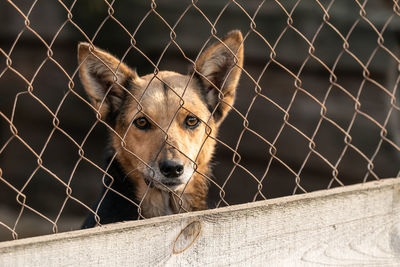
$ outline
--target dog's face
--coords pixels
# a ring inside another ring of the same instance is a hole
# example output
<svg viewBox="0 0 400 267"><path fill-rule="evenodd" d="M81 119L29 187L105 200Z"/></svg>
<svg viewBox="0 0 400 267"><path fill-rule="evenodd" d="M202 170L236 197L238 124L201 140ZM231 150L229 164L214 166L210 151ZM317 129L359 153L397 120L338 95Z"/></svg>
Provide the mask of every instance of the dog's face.
<svg viewBox="0 0 400 267"><path fill-rule="evenodd" d="M157 75L151 74L140 77L126 65L108 53L85 43L80 44L78 50L78 58L80 66L80 77L93 106L101 117L111 128L111 145L117 153L117 159L131 178L141 185L151 184L162 190L178 190L189 185L195 172L206 174L214 149L216 133L220 124L226 116L235 99L235 90L240 76L243 59L242 37L239 31L233 31L221 42L213 45L199 56L192 74L183 75L170 71L161 71Z"/></svg>
<svg viewBox="0 0 400 267"><path fill-rule="evenodd" d="M203 143L209 145L211 141L207 140L210 129L208 123L211 113L197 91L198 85L189 81L189 77L172 72L160 72L156 80L153 75L147 75L136 80L136 88L131 88L137 100L132 98L126 101L123 118L116 128L117 132L122 136L126 133L125 137L126 149L121 150L122 154L126 153L125 158L130 158L129 150L147 164L141 164L135 160L130 159L125 163L131 165L129 169L137 168L140 173L146 181L155 181L154 185L161 188L165 186L175 189L187 183L194 172L197 158ZM121 142L117 138L114 142L114 147L119 147Z"/></svg>

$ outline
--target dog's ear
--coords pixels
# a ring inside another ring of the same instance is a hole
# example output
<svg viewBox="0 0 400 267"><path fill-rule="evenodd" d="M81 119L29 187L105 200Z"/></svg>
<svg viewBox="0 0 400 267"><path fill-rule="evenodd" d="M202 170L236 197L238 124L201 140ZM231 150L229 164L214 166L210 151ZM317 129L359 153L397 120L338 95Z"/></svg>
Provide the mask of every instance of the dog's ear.
<svg viewBox="0 0 400 267"><path fill-rule="evenodd" d="M137 78L136 72L123 63L119 59L104 51L87 43L80 43L78 46L78 61L81 69L79 70L81 81L90 99L92 104L99 112L102 118L106 119L109 113L118 111L127 93L127 86L128 82Z"/></svg>
<svg viewBox="0 0 400 267"><path fill-rule="evenodd" d="M195 67L195 75L201 84L201 92L210 110L214 112L214 118L216 122L221 122L226 116L234 102L236 89L240 76L243 64L243 38L241 32L237 30L231 32L220 42L215 43L202 53L196 62Z"/></svg>

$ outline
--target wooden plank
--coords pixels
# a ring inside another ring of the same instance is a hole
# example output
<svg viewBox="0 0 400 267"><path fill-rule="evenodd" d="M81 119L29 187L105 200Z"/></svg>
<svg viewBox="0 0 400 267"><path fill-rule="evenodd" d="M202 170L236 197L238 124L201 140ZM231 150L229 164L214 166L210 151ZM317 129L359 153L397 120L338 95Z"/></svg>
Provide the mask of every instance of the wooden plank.
<svg viewBox="0 0 400 267"><path fill-rule="evenodd" d="M348 264L381 266L400 265L400 178L397 178L300 195L217 209L116 224L91 229L0 243L0 266L63 266L94 265L103 266L126 265L189 265L193 266L214 265L284 265L316 265L323 264L344 265Z"/></svg>

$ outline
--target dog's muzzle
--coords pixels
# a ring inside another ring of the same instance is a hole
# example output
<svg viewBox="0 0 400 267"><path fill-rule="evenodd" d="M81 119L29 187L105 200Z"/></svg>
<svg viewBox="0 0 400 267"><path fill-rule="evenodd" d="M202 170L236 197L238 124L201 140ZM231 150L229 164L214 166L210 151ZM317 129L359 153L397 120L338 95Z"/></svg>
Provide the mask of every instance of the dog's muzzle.
<svg viewBox="0 0 400 267"><path fill-rule="evenodd" d="M184 170L184 166L182 163L174 161L168 160L164 160L159 163L159 168L164 177L172 179L177 178L183 174Z"/></svg>
<svg viewBox="0 0 400 267"><path fill-rule="evenodd" d="M164 160L159 162L159 169L161 173L163 176L162 182L165 186L172 187L178 186L182 184L182 180L178 178L184 173L184 165L180 162L168 160Z"/></svg>
<svg viewBox="0 0 400 267"><path fill-rule="evenodd" d="M187 182L187 178L185 174L185 169L184 165L179 161L167 160L163 160L158 162L158 168L151 164L153 172L144 177L145 183L151 187L155 186L156 187L163 190L167 190L167 188L174 190L178 187Z"/></svg>

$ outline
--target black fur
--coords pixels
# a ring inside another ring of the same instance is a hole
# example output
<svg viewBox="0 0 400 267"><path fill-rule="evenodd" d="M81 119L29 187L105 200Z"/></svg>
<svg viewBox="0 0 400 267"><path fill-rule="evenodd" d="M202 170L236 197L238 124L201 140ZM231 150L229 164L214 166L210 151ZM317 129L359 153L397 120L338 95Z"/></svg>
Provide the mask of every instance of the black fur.
<svg viewBox="0 0 400 267"><path fill-rule="evenodd" d="M138 207L121 196L110 190L109 190L101 204L97 213L100 218L100 224L105 224L131 220L137 220L139 215L138 212ZM108 171L108 173L115 179L111 187L111 188L137 203L135 196L135 183L128 178L119 163L114 158L114 160ZM90 228L96 226L95 216L91 213L83 223L82 228ZM103 189L98 201L92 206L93 211L97 208L98 204L105 192L106 188L103 185ZM110 185L112 179L106 176L106 184ZM107 161L109 164L111 157Z"/></svg>

